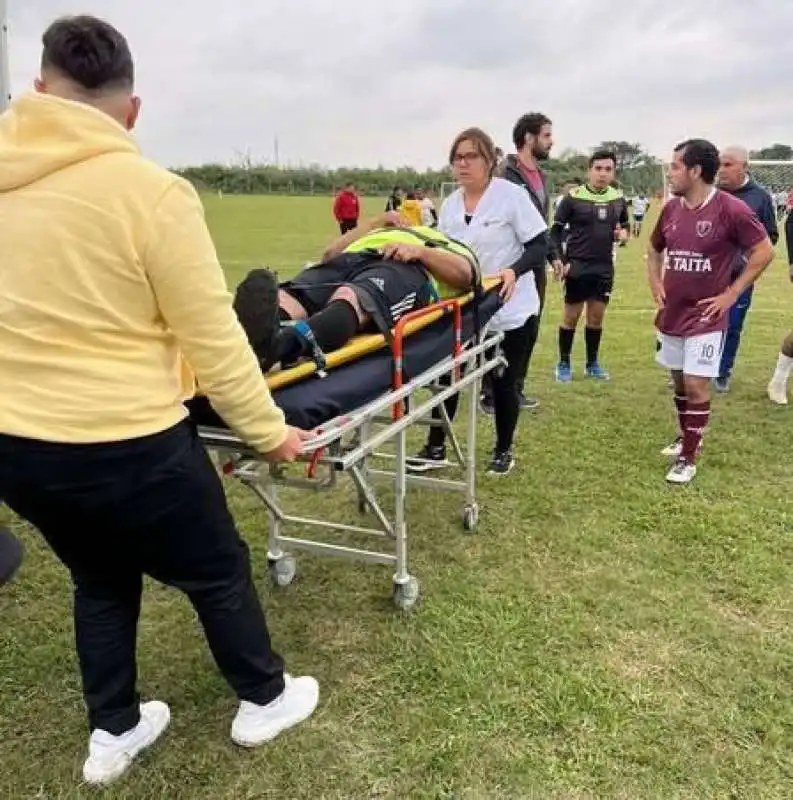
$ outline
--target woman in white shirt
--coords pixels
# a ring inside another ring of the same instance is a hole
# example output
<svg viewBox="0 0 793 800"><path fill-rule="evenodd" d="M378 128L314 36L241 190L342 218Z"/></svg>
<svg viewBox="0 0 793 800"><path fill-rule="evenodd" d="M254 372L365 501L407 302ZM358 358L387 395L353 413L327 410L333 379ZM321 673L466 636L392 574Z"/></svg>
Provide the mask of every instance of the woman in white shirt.
<svg viewBox="0 0 793 800"><path fill-rule="evenodd" d="M547 251L547 225L524 190L511 182L492 176L496 165L495 147L489 136L478 128L470 128L458 135L452 145L449 158L459 188L446 199L441 207L438 228L445 234L470 246L478 257L484 276L500 275L503 281L502 294L504 304L489 326L505 333L501 348L508 364L502 374L492 378L496 434L496 443L488 472L497 475L508 474L514 466L512 445L520 410L517 386L520 368L528 338L525 325L539 310L539 299L532 270L545 262ZM426 445L411 466L415 472L443 465L446 460L444 430L433 426ZM447 407L450 417L455 414L458 398L454 397Z"/></svg>

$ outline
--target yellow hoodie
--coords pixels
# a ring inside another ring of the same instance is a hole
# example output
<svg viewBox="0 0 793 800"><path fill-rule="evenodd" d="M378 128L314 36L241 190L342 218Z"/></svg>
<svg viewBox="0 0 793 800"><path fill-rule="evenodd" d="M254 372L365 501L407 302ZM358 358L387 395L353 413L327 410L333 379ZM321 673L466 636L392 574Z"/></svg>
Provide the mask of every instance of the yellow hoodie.
<svg viewBox="0 0 793 800"><path fill-rule="evenodd" d="M232 300L204 219L200 198L190 184L142 157L128 131L94 107L42 94L22 96L0 119L0 433L54 442L83 443L120 441L164 431L187 416L182 401L192 394L192 377L185 368L185 360L218 413L250 444L266 453L283 443L287 433L282 412L276 407L232 307Z"/></svg>

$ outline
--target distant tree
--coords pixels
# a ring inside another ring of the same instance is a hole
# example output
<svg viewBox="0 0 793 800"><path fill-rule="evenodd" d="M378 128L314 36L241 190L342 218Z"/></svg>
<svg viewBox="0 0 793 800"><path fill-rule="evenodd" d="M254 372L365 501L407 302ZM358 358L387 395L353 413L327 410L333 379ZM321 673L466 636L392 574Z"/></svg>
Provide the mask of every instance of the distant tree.
<svg viewBox="0 0 793 800"><path fill-rule="evenodd" d="M620 172L627 168L642 166L650 158L644 151L640 144L613 140L615 141L602 141L595 149L605 149L613 151L616 156L616 162L617 170Z"/></svg>
<svg viewBox="0 0 793 800"><path fill-rule="evenodd" d="M788 161L793 160L793 147L789 145L778 143L773 144L773 145L759 149L750 153L750 158L756 160L771 160Z"/></svg>

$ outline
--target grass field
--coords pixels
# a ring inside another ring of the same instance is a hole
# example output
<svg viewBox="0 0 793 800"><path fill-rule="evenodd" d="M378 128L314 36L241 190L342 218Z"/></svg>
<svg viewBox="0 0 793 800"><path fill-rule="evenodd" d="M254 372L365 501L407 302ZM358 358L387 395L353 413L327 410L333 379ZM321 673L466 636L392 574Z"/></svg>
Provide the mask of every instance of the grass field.
<svg viewBox="0 0 793 800"><path fill-rule="evenodd" d="M414 494L409 504L412 570L423 581L424 601L413 615L399 615L390 604L389 571L301 555L295 584L276 591L267 582L265 518L256 499L229 485L237 521L250 543L275 642L293 672L314 674L321 682L321 705L312 721L260 751L240 752L227 736L236 702L216 670L188 605L179 594L155 585L147 587L140 631L140 676L143 693L170 702L174 719L168 735L106 797L133 798L665 798L788 798L793 796L793 649L790 432L788 412L769 405L764 390L783 332L790 326L793 291L781 256L763 279L750 315L732 394L717 398L699 474L691 487L668 488L660 449L675 432L665 375L653 363L654 335L641 258L647 233L620 253L617 287L603 340L603 360L613 376L608 385L594 385L581 378L583 341L577 340L574 384L557 387L552 377L560 299L553 284L531 378L542 408L520 421L517 471L508 479L480 478L482 516L478 532L466 536L459 526L459 497ZM30 552L18 580L0 593L0 798L74 798L92 795L78 784L87 738L74 651L68 577L33 532L14 522ZM287 271L314 257L333 232L329 199L207 198L208 216L231 281L259 262ZM481 420L480 460L491 446L489 421Z"/></svg>

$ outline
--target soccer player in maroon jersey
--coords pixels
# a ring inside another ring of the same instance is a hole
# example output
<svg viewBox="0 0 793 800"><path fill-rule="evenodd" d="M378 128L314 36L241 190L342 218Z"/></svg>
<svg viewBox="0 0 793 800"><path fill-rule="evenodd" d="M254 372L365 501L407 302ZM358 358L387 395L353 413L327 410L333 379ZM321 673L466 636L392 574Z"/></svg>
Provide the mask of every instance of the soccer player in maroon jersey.
<svg viewBox="0 0 793 800"><path fill-rule="evenodd" d="M668 175L672 197L664 207L651 237L647 259L649 283L657 308L656 326L660 333L661 346L657 354L657 362L672 372L680 435L662 454L676 458L666 477L668 482L680 484L691 482L696 473L695 461L710 414L710 381L718 375L729 310L772 261L774 252L766 230L752 210L742 201L714 187L719 164L719 152L711 142L692 138L675 147ZM747 260L743 273L733 280L731 276L733 262L741 252Z"/></svg>

